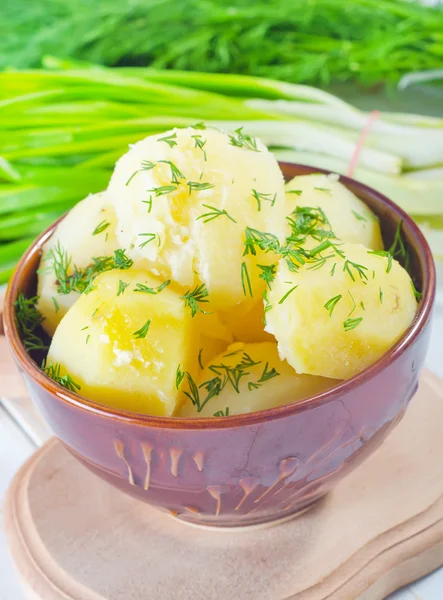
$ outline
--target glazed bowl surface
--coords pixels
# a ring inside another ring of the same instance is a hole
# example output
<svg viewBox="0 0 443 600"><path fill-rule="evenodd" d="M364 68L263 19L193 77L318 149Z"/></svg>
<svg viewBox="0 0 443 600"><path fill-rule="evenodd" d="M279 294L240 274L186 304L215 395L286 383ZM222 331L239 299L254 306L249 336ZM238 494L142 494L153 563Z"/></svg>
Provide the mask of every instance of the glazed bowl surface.
<svg viewBox="0 0 443 600"><path fill-rule="evenodd" d="M35 241L20 261L10 282L5 302L4 323L10 346L30 395L54 433L74 455L95 473L118 488L184 521L218 527L244 526L283 519L305 508L322 496L377 448L401 417L417 388L428 345L435 290L435 269L430 249L416 225L403 211L381 194L349 178L341 177L340 181L365 202L379 218L386 247L390 247L399 221L411 259L411 273L415 284L422 294L415 320L402 338L378 361L354 377L319 395L300 402L254 413L213 419L193 419L152 417L109 408L87 400L61 387L45 375L26 352L17 331L13 306L20 290L28 296L35 294L37 269L43 245L55 229L55 223ZM280 163L283 173L287 181L296 175L327 171L289 163Z"/></svg>

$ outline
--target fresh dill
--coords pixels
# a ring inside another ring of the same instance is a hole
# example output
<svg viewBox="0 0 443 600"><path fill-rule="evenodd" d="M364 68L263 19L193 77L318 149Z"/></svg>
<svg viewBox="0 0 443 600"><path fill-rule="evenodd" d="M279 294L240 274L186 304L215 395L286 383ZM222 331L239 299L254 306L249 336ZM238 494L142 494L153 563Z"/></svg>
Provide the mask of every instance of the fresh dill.
<svg viewBox="0 0 443 600"><path fill-rule="evenodd" d="M172 162L168 160L159 160L158 163L163 163L169 165L171 172L171 182L174 184L178 184L180 183L180 179L185 179L185 176L183 174L176 165Z"/></svg>
<svg viewBox="0 0 443 600"><path fill-rule="evenodd" d="M423 296L423 294L417 290L411 278L411 284L412 290L417 301L421 300Z"/></svg>
<svg viewBox="0 0 443 600"><path fill-rule="evenodd" d="M229 407L225 407L225 410L220 410L214 413L213 416L216 417L225 417L229 416Z"/></svg>
<svg viewBox="0 0 443 600"><path fill-rule="evenodd" d="M245 261L243 261L241 267L241 281L244 295L247 296L249 292L250 297L253 297L253 295L251 283L249 274L247 266Z"/></svg>
<svg viewBox="0 0 443 600"><path fill-rule="evenodd" d="M157 245L159 246L161 245L161 241L160 236L156 233L139 233L138 236L141 237L145 237L146 239L137 247L142 248L143 248L151 242L155 240L157 237L158 241Z"/></svg>
<svg viewBox="0 0 443 600"><path fill-rule="evenodd" d="M195 147L200 149L203 153L204 161L208 161L207 160L206 150L204 148L206 141L207 140L203 139L201 135L192 135L191 137L193 138L195 143Z"/></svg>
<svg viewBox="0 0 443 600"><path fill-rule="evenodd" d="M270 203L270 204L272 208L275 204L277 196L276 192L272 195L271 193L261 193L254 189L252 189L252 195L254 199L255 199L257 203L257 207L258 211L261 211L262 203L262 201L265 201Z"/></svg>
<svg viewBox="0 0 443 600"><path fill-rule="evenodd" d="M355 273L359 276L362 281L369 279L365 271L368 271L368 268L363 265L354 262L348 259L344 260L343 272L347 272L351 279L355 282L356 280L352 269L354 269Z"/></svg>
<svg viewBox="0 0 443 600"><path fill-rule="evenodd" d="M348 316L351 316L355 310L357 305L356 304L355 300L350 290L348 290L348 294L350 298L353 305L353 306Z"/></svg>
<svg viewBox="0 0 443 600"><path fill-rule="evenodd" d="M189 290L181 297L185 302L185 306L190 308L192 317L193 317L199 312L204 314L208 314L207 311L203 310L200 306L201 303L205 303L209 302L208 297L208 291L204 283L196 286L193 290Z"/></svg>
<svg viewBox="0 0 443 600"><path fill-rule="evenodd" d="M388 251L391 255L402 263L405 269L405 270L409 272L410 264L410 257L408 249L404 240L402 231L403 225L403 220L400 220L397 226L393 242L391 246Z"/></svg>
<svg viewBox="0 0 443 600"><path fill-rule="evenodd" d="M175 380L176 389L178 390L183 379L185 375L185 374L181 369L180 365L178 365L176 372L176 382Z"/></svg>
<svg viewBox="0 0 443 600"><path fill-rule="evenodd" d="M332 193L330 189L329 188L315 187L314 186L314 190L315 190L327 193L331 195Z"/></svg>
<svg viewBox="0 0 443 600"><path fill-rule="evenodd" d="M350 331L357 327L362 321L364 319L361 317L360 317L352 319L348 318L348 319L344 321L343 325L346 332Z"/></svg>
<svg viewBox="0 0 443 600"><path fill-rule="evenodd" d="M334 309L338 302L342 299L342 295L341 294L330 298L324 305L324 308L329 312L329 316L331 317Z"/></svg>
<svg viewBox="0 0 443 600"><path fill-rule="evenodd" d="M265 327L267 323L266 318L266 313L270 311L272 309L272 305L269 301L267 292L269 291L266 289L263 294L264 306L264 311L263 324Z"/></svg>
<svg viewBox="0 0 443 600"><path fill-rule="evenodd" d="M105 231L111 224L109 221L104 220L100 222L94 230L92 234L94 236L99 234Z"/></svg>
<svg viewBox="0 0 443 600"><path fill-rule="evenodd" d="M374 250L368 250L367 252L368 254L387 258L386 274L387 273L391 272L393 261L393 256L390 251L380 250L372 251Z"/></svg>
<svg viewBox="0 0 443 600"><path fill-rule="evenodd" d="M16 324L21 339L25 348L28 352L36 350L47 350L48 346L36 330L40 327L44 320L44 318L36 307L38 300L38 295L27 299L21 291L20 291L14 304Z"/></svg>
<svg viewBox="0 0 443 600"><path fill-rule="evenodd" d="M132 334L136 339L140 339L145 338L149 330L151 323L151 319L148 319L144 325L138 330L136 331Z"/></svg>
<svg viewBox="0 0 443 600"><path fill-rule="evenodd" d="M117 295L118 296L122 295L127 287L129 286L129 283L127 283L121 280L119 280Z"/></svg>
<svg viewBox="0 0 443 600"><path fill-rule="evenodd" d="M168 135L161 138L158 138L157 142L163 142L168 144L170 148L172 148L177 145L177 140L176 142L177 134L175 133Z"/></svg>
<svg viewBox="0 0 443 600"><path fill-rule="evenodd" d="M357 212L353 210L352 211L352 212L357 220L364 222L367 222L367 220L364 216Z"/></svg>
<svg viewBox="0 0 443 600"><path fill-rule="evenodd" d="M85 344L89 344L88 343L90 339L90 334L88 334L85 341Z"/></svg>
<svg viewBox="0 0 443 600"><path fill-rule="evenodd" d="M157 197L169 194L177 190L177 185L175 184L171 184L173 185L166 185L160 186L147 190L149 192L153 192L155 195Z"/></svg>
<svg viewBox="0 0 443 600"><path fill-rule="evenodd" d="M132 173L132 174L127 181L125 185L128 186L129 184L136 175L140 172L144 171L148 171L154 168L155 167L155 163L150 161L143 160L142 162L141 160L141 167Z"/></svg>
<svg viewBox="0 0 443 600"><path fill-rule="evenodd" d="M57 383L72 392L76 392L80 390L81 386L73 380L73 379L69 374L61 375L61 369L60 364L56 363L52 363L52 360L48 365L45 358L42 363L41 368L46 374L49 377Z"/></svg>
<svg viewBox="0 0 443 600"><path fill-rule="evenodd" d="M148 213L151 213L153 204L152 194L151 194L148 200L142 200L142 204L143 203L147 204L148 208Z"/></svg>
<svg viewBox="0 0 443 600"><path fill-rule="evenodd" d="M259 152L256 139L244 133L243 132L243 127L242 127L235 130L235 135L233 134L229 135L230 144L233 146L257 152Z"/></svg>
<svg viewBox="0 0 443 600"><path fill-rule="evenodd" d="M53 295L52 300L54 306L55 312L56 314L59 310L59 304L56 298Z"/></svg>
<svg viewBox="0 0 443 600"><path fill-rule="evenodd" d="M379 299L381 305L383 302L383 292L381 287L379 287Z"/></svg>
<svg viewBox="0 0 443 600"><path fill-rule="evenodd" d="M269 289L272 289L270 284L274 281L276 274L277 264L273 264L269 265L256 265L261 271L259 278L266 282Z"/></svg>
<svg viewBox="0 0 443 600"><path fill-rule="evenodd" d="M302 190L286 190L286 193L289 194L297 194L295 195L300 196L302 194Z"/></svg>
<svg viewBox="0 0 443 600"><path fill-rule="evenodd" d="M203 348L200 348L198 356L198 361L199 367L203 370L204 367L202 363L202 356Z"/></svg>
<svg viewBox="0 0 443 600"><path fill-rule="evenodd" d="M257 382L258 384L263 383L271 379L280 375L281 374L277 372L275 368L268 370L269 364L268 362L267 362L261 375Z"/></svg>
<svg viewBox="0 0 443 600"><path fill-rule="evenodd" d="M299 285L294 285L289 291L284 294L282 298L278 301L278 304L282 304L288 297L298 286Z"/></svg>
<svg viewBox="0 0 443 600"><path fill-rule="evenodd" d="M135 288L134 291L137 292L145 293L153 295L157 295L158 294L170 284L170 280L167 280L163 282L163 283L156 287L150 287L140 283L137 283Z"/></svg>
<svg viewBox="0 0 443 600"><path fill-rule="evenodd" d="M202 219L203 223L207 223L221 216L225 216L234 223L238 222L225 210L221 210L217 208L206 204L201 205L209 210L207 212L197 217L196 220Z"/></svg>
<svg viewBox="0 0 443 600"><path fill-rule="evenodd" d="M214 184L211 184L207 182L202 182L188 181L187 183L189 191L189 196L194 191L203 191L214 188Z"/></svg>

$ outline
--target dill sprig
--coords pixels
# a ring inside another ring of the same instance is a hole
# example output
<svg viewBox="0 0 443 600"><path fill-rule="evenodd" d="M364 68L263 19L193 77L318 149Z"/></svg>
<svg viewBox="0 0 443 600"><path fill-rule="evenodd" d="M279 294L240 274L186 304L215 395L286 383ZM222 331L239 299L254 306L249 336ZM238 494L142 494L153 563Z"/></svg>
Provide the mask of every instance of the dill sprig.
<svg viewBox="0 0 443 600"><path fill-rule="evenodd" d="M352 212L357 220L364 222L367 222L367 219L362 215L356 211L352 210Z"/></svg>
<svg viewBox="0 0 443 600"><path fill-rule="evenodd" d="M220 410L214 413L213 416L216 417L222 417L229 416L229 411L230 411L229 407L225 407L224 411L222 410Z"/></svg>
<svg viewBox="0 0 443 600"><path fill-rule="evenodd" d="M160 246L161 244L161 239L158 233L139 233L138 236L141 237L146 237L145 241L138 245L139 248L143 248L151 242L158 238L158 242L157 245Z"/></svg>
<svg viewBox="0 0 443 600"><path fill-rule="evenodd" d="M229 135L230 144L233 146L257 152L259 152L256 139L244 133L243 132L243 127L242 127L235 130L235 134Z"/></svg>
<svg viewBox="0 0 443 600"><path fill-rule="evenodd" d="M331 317L334 309L338 302L342 299L342 295L341 294L335 296L331 298L324 304L324 308L329 312L329 316Z"/></svg>
<svg viewBox="0 0 443 600"><path fill-rule="evenodd" d="M158 163L163 163L169 165L171 172L171 180L173 184L178 184L180 183L180 179L185 179L185 177L181 171L179 169L172 161L166 160L159 160Z"/></svg>
<svg viewBox="0 0 443 600"><path fill-rule="evenodd" d="M127 187L132 180L139 172L152 170L155 166L156 163L150 161L146 161L145 160L141 161L141 167L132 173L132 174L126 182Z"/></svg>
<svg viewBox="0 0 443 600"><path fill-rule="evenodd" d="M400 220L397 226L393 242L391 246L388 250L391 255L402 263L405 269L409 272L410 268L410 255L407 247L405 242L403 238L403 234L402 230L403 226L403 220Z"/></svg>
<svg viewBox="0 0 443 600"><path fill-rule="evenodd" d="M243 291L245 296L247 296L249 292L250 297L253 297L253 294L251 282L247 266L245 261L243 261L241 267L241 279Z"/></svg>
<svg viewBox="0 0 443 600"><path fill-rule="evenodd" d="M226 210L221 210L211 205L203 204L202 206L208 209L209 212L207 212L197 217L196 220L202 219L205 224L221 216L225 216L234 223L238 222L231 216L229 214Z"/></svg>
<svg viewBox="0 0 443 600"><path fill-rule="evenodd" d="M270 284L274 281L276 274L277 264L273 264L269 265L256 265L261 271L259 278L266 282L269 289L272 289Z"/></svg>
<svg viewBox="0 0 443 600"><path fill-rule="evenodd" d="M190 196L193 191L203 191L214 188L214 184L210 184L209 182L202 182L188 181L187 184L189 190L189 194Z"/></svg>
<svg viewBox="0 0 443 600"><path fill-rule="evenodd" d="M369 279L365 271L368 271L368 268L363 265L354 262L348 259L344 261L343 271L348 273L352 281L356 282L355 275L358 275L363 282ZM356 273L354 274L352 270Z"/></svg>
<svg viewBox="0 0 443 600"><path fill-rule="evenodd" d="M284 294L282 298L278 301L278 304L282 304L289 296L296 288L297 290L298 285L296 285L289 289L289 291Z"/></svg>
<svg viewBox="0 0 443 600"><path fill-rule="evenodd" d="M161 138L158 138L157 142L163 142L168 144L170 148L172 148L177 145L177 140L176 142L177 134L175 133L168 135Z"/></svg>
<svg viewBox="0 0 443 600"><path fill-rule="evenodd" d="M140 283L137 283L135 288L134 289L135 292L148 293L146 294L156 295L158 294L164 289L171 283L169 279L163 282L163 283L156 287L150 287Z"/></svg>
<svg viewBox="0 0 443 600"><path fill-rule="evenodd" d="M373 255L387 258L387 262L386 273L390 272L392 268L393 255L389 251L381 250L372 251L374 250L368 250L367 253Z"/></svg>
<svg viewBox="0 0 443 600"><path fill-rule="evenodd" d="M254 189L252 189L252 195L254 199L255 199L257 203L257 207L258 211L261 211L262 203L262 201L266 201L270 203L271 207L275 205L277 194L272 195L271 193L261 193Z"/></svg>
<svg viewBox="0 0 443 600"><path fill-rule="evenodd" d="M343 322L343 325L346 332L350 331L357 327L362 321L363 320L362 316L357 318L351 319L349 318Z"/></svg>
<svg viewBox="0 0 443 600"><path fill-rule="evenodd" d="M104 220L100 222L94 230L92 234L94 236L99 234L105 231L111 224L111 223L105 220Z"/></svg>
<svg viewBox="0 0 443 600"><path fill-rule="evenodd" d="M29 352L36 350L47 350L49 346L44 342L42 337L35 331L40 327L44 320L44 318L36 307L38 300L38 295L27 299L21 291L18 294L17 299L14 303L15 317L18 330L25 349Z"/></svg>
<svg viewBox="0 0 443 600"><path fill-rule="evenodd" d="M145 338L149 330L152 320L148 319L144 325L139 329L132 334L136 339L141 339Z"/></svg>
<svg viewBox="0 0 443 600"><path fill-rule="evenodd" d="M169 185L166 185L155 187L146 191L151 192L153 192L157 198L158 197L162 196L173 192L177 190L177 184L173 184ZM147 203L150 201L145 201L143 202ZM151 202L151 207L152 205L152 200Z"/></svg>
<svg viewBox="0 0 443 600"><path fill-rule="evenodd" d="M205 145L207 140L202 138L202 135L196 135L198 134L190 136L194 139L195 145L195 147L200 149L203 153L204 161L207 161L207 157L206 152L204 148Z"/></svg>
<svg viewBox="0 0 443 600"><path fill-rule="evenodd" d="M69 374L61 375L61 368L59 363L52 363L52 360L48 365L45 358L42 363L41 368L50 378L60 385L72 392L78 392L81 388L81 386L73 380L73 378Z"/></svg>
<svg viewBox="0 0 443 600"><path fill-rule="evenodd" d="M185 302L185 306L190 308L192 317L193 317L199 312L204 314L208 314L208 312L202 309L199 305L201 303L205 303L209 302L208 297L208 291L204 283L196 286L193 290L189 290L181 297Z"/></svg>
<svg viewBox="0 0 443 600"><path fill-rule="evenodd" d="M122 295L127 287L129 286L129 283L127 283L121 280L119 280L117 295L118 296Z"/></svg>

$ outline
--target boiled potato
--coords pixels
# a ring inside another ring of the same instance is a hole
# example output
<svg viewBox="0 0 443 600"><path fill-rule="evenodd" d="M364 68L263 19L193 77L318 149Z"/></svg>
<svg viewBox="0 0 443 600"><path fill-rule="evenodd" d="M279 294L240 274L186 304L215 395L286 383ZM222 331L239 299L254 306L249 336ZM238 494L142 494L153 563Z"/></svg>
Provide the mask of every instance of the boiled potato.
<svg viewBox="0 0 443 600"><path fill-rule="evenodd" d="M49 335L53 335L59 322L80 295L74 291L68 294L58 294L57 280L54 271L53 252L56 252L59 260L65 252L69 261L68 274L72 274L75 265L79 268L85 268L92 263L92 258L112 255L118 244L115 232L116 226L115 214L106 193L92 194L77 204L60 223L49 240L44 246L38 273L38 284L37 293L39 297L38 309L45 318L43 326Z"/></svg>
<svg viewBox="0 0 443 600"><path fill-rule="evenodd" d="M266 312L268 330L274 334L277 340L280 355L299 373L342 379L351 377L380 358L403 334L414 319L417 306L409 275L401 265L390 257L372 253L362 245L345 243L339 246L344 258L328 251L325 255L329 257L322 263L308 262L296 272L291 272L285 262L281 261L269 296L270 310Z"/></svg>
<svg viewBox="0 0 443 600"><path fill-rule="evenodd" d="M178 366L196 376L198 372L199 337L197 323L178 292L170 285L155 293L135 292L138 283L156 290L163 282L141 271L131 269L127 271L114 270L103 273L96 278L92 292L82 294L62 319L55 333L48 354L48 363L60 364L61 375L69 374L80 387L79 393L87 398L109 406L136 412L157 415L172 416L180 403L181 393L176 387L176 375Z"/></svg>
<svg viewBox="0 0 443 600"><path fill-rule="evenodd" d="M254 343L270 341L275 341L272 335L264 330L264 310L263 301L260 297L252 306L243 303L233 307L228 311L220 311L220 316L226 325L236 341L240 341L248 343Z"/></svg>
<svg viewBox="0 0 443 600"><path fill-rule="evenodd" d="M330 228L337 238L346 242L358 243L375 250L383 249L383 244L379 222L377 218L367 206L356 196L342 184L338 181L337 176L316 173L311 175L297 176L287 183L285 187L288 215L298 207L320 208L326 216L330 224Z"/></svg>
<svg viewBox="0 0 443 600"><path fill-rule="evenodd" d="M118 237L120 243L134 260L147 259L153 271L189 289L202 282L206 286L212 305L219 310L227 310L240 303L248 304L251 308L264 289L265 284L258 276L260 271L254 264L266 264L273 258L259 250L257 256L244 256L245 227L249 227L272 233L280 240L284 240L285 220L285 201L283 177L275 158L260 141L246 137L240 132L230 135L212 128L202 129L185 128L151 136L135 144L117 163L108 188L118 219Z"/></svg>
<svg viewBox="0 0 443 600"><path fill-rule="evenodd" d="M197 380L200 401L203 406L210 384L219 376L223 380L229 371L238 389L228 380L218 395L211 396L200 412L188 398L180 410L180 415L187 417L204 417L230 415L253 412L295 402L322 392L336 384L334 380L306 375L297 375L287 362L280 360L275 341L255 344L234 343L221 354L207 364Z"/></svg>

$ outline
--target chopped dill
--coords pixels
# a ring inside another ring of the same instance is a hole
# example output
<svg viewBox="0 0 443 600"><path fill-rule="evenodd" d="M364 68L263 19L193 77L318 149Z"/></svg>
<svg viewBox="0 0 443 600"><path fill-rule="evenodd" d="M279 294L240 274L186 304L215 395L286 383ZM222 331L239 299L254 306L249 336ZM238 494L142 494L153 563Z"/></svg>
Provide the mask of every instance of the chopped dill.
<svg viewBox="0 0 443 600"><path fill-rule="evenodd" d="M214 188L214 184L211 184L207 182L202 182L188 181L187 183L189 190L189 195L191 195L192 191L203 191Z"/></svg>
<svg viewBox="0 0 443 600"><path fill-rule="evenodd" d="M36 307L38 300L38 295L27 299L21 291L20 291L14 304L16 324L22 341L25 348L28 352L36 350L47 350L48 346L40 335L35 331L40 327L44 320L44 318Z"/></svg>
<svg viewBox="0 0 443 600"><path fill-rule="evenodd" d="M124 281L120 280L119 281L117 295L118 296L122 295L127 287L129 286L129 283L125 283Z"/></svg>
<svg viewBox="0 0 443 600"><path fill-rule="evenodd" d="M62 376L60 364L50 362L48 365L45 358L42 363L41 368L50 378L60 385L72 392L76 392L80 390L81 386L73 380L73 378L68 374Z"/></svg>
<svg viewBox="0 0 443 600"><path fill-rule="evenodd" d="M158 294L170 284L170 280L167 280L163 282L163 283L156 287L150 287L140 283L137 283L135 288L134 291L137 292L145 293L153 295L157 295Z"/></svg>
<svg viewBox="0 0 443 600"><path fill-rule="evenodd" d="M221 210L217 208L206 204L201 205L209 210L207 212L197 217L196 220L204 219L203 220L204 223L207 223L221 216L225 216L234 223L238 222L231 216L230 216L226 210Z"/></svg>
<svg viewBox="0 0 443 600"><path fill-rule="evenodd" d="M249 292L250 297L253 297L253 295L251 283L247 266L245 261L243 261L241 267L241 279L243 291L245 296L247 296Z"/></svg>
<svg viewBox="0 0 443 600"><path fill-rule="evenodd" d="M157 142L163 142L168 144L170 148L172 148L177 145L177 140L176 142L177 134L175 133L168 135L161 138L158 138Z"/></svg>
<svg viewBox="0 0 443 600"><path fill-rule="evenodd" d="M299 285L294 285L289 291L284 294L282 298L278 301L278 304L282 304L288 297L298 286Z"/></svg>
<svg viewBox="0 0 443 600"><path fill-rule="evenodd" d="M360 318L348 319L343 323L344 328L346 332L350 331L355 328L362 322L363 318L359 317Z"/></svg>
<svg viewBox="0 0 443 600"><path fill-rule="evenodd" d="M341 294L335 296L331 298L324 304L324 308L329 312L329 316L331 317L334 309L337 304L340 300L341 300L342 296Z"/></svg>
<svg viewBox="0 0 443 600"><path fill-rule="evenodd" d="M257 152L259 152L256 139L255 139L248 135L243 132L243 127L235 130L235 134L229 135L230 144L233 146Z"/></svg>
<svg viewBox="0 0 443 600"><path fill-rule="evenodd" d="M151 319L148 319L146 323L138 330L136 331L132 334L136 339L140 339L145 338L149 330L151 323Z"/></svg>
<svg viewBox="0 0 443 600"><path fill-rule="evenodd" d="M92 234L94 236L99 234L105 231L111 224L109 221L104 220L100 222L94 230Z"/></svg>
<svg viewBox="0 0 443 600"><path fill-rule="evenodd" d="M181 297L185 302L185 306L190 308L192 317L194 317L198 312L202 312L204 314L208 314L208 312L202 309L199 304L209 302L208 297L208 291L204 283L196 286L193 290L189 290Z"/></svg>
<svg viewBox="0 0 443 600"><path fill-rule="evenodd" d="M254 199L255 199L257 203L257 207L258 211L261 211L262 203L262 201L266 201L270 203L271 207L275 205L277 194L272 195L271 193L261 193L254 189L252 189L252 195Z"/></svg>
<svg viewBox="0 0 443 600"><path fill-rule="evenodd" d="M225 410L220 410L213 414L214 417L225 417L229 416L229 407L225 407Z"/></svg>

